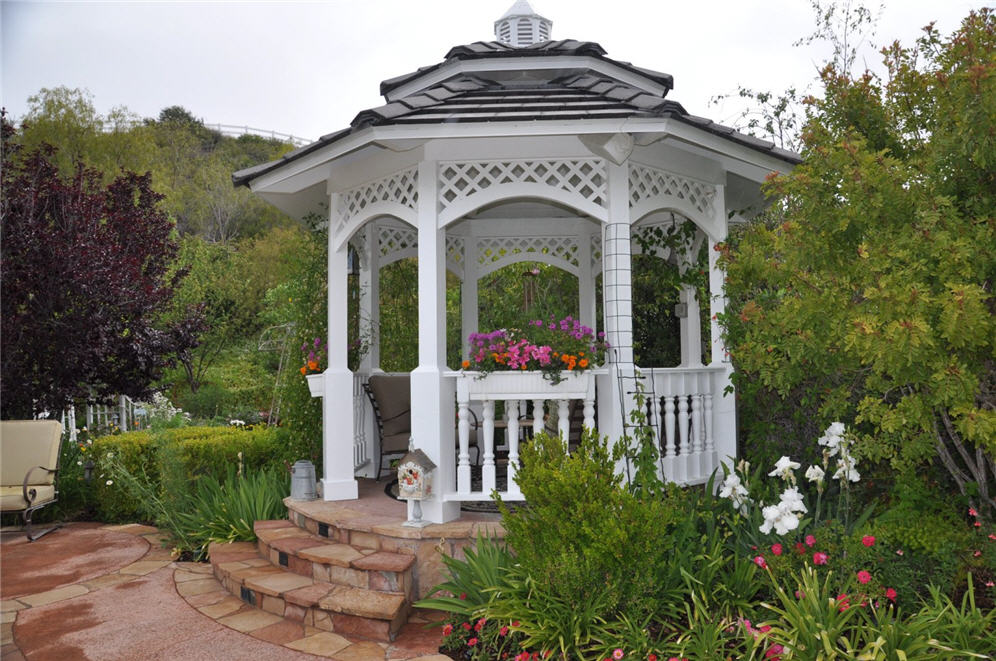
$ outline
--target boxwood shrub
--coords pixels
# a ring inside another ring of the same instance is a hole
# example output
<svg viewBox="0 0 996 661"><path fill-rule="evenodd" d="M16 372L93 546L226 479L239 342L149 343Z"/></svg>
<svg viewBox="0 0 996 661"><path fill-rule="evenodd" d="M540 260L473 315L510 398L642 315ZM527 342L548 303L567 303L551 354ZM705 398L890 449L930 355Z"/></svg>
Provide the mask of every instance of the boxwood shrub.
<svg viewBox="0 0 996 661"><path fill-rule="evenodd" d="M97 466L94 482L96 517L105 522L148 520L151 515L142 503L136 502L122 486L114 483L102 469L101 460L109 456L118 457L132 474L154 486L157 492L168 498L171 491L190 489L195 477L206 476L222 482L230 470L241 464L247 470L283 468L297 459L280 437L278 429L260 426L256 427L185 427L163 430L152 435L146 430L100 437L94 440L93 451Z"/></svg>

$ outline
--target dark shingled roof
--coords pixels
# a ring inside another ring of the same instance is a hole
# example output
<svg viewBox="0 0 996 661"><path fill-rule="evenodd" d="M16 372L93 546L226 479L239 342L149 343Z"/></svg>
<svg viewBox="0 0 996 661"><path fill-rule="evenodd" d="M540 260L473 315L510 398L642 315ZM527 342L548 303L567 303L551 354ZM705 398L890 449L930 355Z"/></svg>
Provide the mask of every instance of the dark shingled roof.
<svg viewBox="0 0 996 661"><path fill-rule="evenodd" d="M801 160L797 154L777 147L773 143L743 134L705 118L690 115L680 104L590 70L576 71L551 80L513 83L492 80L484 74L477 75L464 73L379 107L362 111L352 121L350 128L324 136L312 144L290 152L278 160L236 172L232 181L237 185L246 185L255 178L358 131L374 126L480 122L649 118L671 118L788 162L797 163ZM445 62L381 83L381 92L385 95L407 83L440 68L453 59L552 56L593 56L651 80L665 87L665 95L672 86L672 76L638 68L606 58L603 50L597 43L563 40L546 42L526 48L514 48L498 42L479 42L450 49Z"/></svg>
<svg viewBox="0 0 996 661"><path fill-rule="evenodd" d="M568 39L538 43L528 47L514 47L498 41L477 42L452 48L446 55L444 61L435 65L421 68L414 72L383 81L380 86L380 93L385 96L395 89L410 81L441 68L451 61L458 60L561 56L592 57L610 63L660 84L668 90L673 89L673 79L671 75L633 66L629 63L613 60L605 56L606 52L598 43Z"/></svg>

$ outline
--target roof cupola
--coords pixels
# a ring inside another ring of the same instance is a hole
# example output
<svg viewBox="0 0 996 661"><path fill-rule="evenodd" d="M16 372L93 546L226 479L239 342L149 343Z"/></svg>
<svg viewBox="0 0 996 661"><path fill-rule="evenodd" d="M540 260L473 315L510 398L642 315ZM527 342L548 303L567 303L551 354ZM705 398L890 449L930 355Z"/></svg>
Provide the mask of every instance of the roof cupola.
<svg viewBox="0 0 996 661"><path fill-rule="evenodd" d="M517 0L512 6L494 25L495 36L499 42L515 47L528 47L551 39L552 22L536 13L527 0Z"/></svg>

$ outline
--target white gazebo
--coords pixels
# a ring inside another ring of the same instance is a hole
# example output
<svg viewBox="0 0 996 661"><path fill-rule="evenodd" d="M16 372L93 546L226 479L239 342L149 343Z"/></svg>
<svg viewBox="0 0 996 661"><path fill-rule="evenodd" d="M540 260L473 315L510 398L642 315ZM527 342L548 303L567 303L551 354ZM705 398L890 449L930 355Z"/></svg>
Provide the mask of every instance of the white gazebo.
<svg viewBox="0 0 996 661"><path fill-rule="evenodd" d="M526 0L519 0L494 25L497 40L454 47L442 62L380 83L385 105L361 112L347 129L329 135L276 161L236 173L233 179L295 217L319 211L328 215L328 368L312 389L324 401L324 499L356 499L356 476L375 475L376 440L362 388L363 379L378 368L378 272L399 258L418 258L418 367L410 374L413 443L437 465L435 491L422 507L427 520L441 523L458 517L460 501L488 498L501 468L495 460L494 402L506 402L508 471L516 467L518 435L516 411L527 401L566 431L568 400L580 400L585 422L614 440L622 436L624 415L637 379L649 395L648 412L662 449L661 471L667 479L686 484L704 481L725 457L736 455L735 398L727 389L732 370L715 316L724 310L723 276L713 246L726 239L730 223L747 220L764 206L759 185L772 171L787 171L799 156L684 111L681 105L666 98L672 86L671 76L609 59L598 43L550 39L551 22L535 13ZM462 280L462 338L478 330L478 279L500 268L521 260L552 264L578 277L579 317L586 326L604 330L613 349L608 365L556 386L527 373L478 380L446 364L446 270ZM631 257L641 245L633 238L651 228L668 228L687 222L694 224L694 238L681 249L656 249L653 254L681 270L693 263L704 241L709 248L709 301L698 301L694 287L686 287L679 300L681 363L678 367L635 366L632 347ZM350 248L359 255L362 321L376 341L356 374L347 367L347 265ZM481 485L471 486L468 410L483 417ZM711 335L703 343L699 319L708 305ZM596 279L601 276L603 318L597 318ZM521 498L511 478L504 498ZM543 416L532 416L538 429Z"/></svg>

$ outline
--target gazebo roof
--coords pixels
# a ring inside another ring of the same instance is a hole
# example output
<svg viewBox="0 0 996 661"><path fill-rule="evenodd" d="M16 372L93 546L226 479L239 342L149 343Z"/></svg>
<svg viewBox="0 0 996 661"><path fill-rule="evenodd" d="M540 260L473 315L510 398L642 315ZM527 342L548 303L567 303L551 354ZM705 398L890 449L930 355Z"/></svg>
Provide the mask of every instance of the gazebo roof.
<svg viewBox="0 0 996 661"><path fill-rule="evenodd" d="M705 118L691 115L679 103L664 98L673 86L672 76L608 58L599 43L569 39L544 42L517 48L497 41L477 42L452 48L442 62L380 83L387 104L360 112L346 129L323 136L316 142L285 154L280 160L259 165L233 173L234 185L249 185L252 180L348 136L371 127L467 123L562 121L644 118L673 119L792 164L800 162L799 155Z"/></svg>

